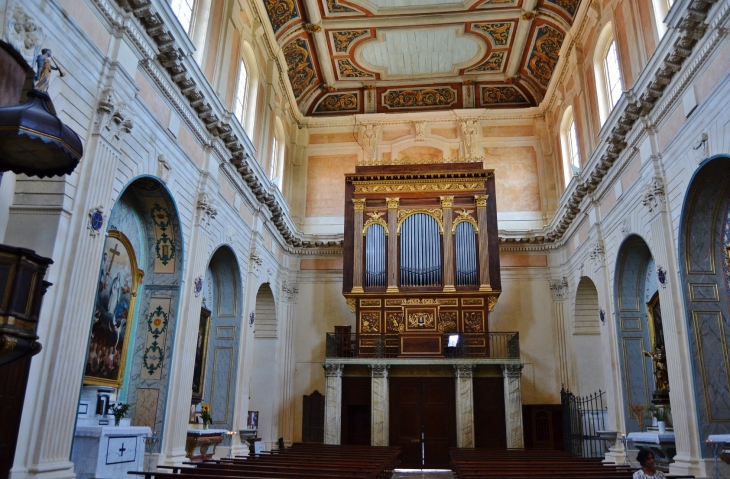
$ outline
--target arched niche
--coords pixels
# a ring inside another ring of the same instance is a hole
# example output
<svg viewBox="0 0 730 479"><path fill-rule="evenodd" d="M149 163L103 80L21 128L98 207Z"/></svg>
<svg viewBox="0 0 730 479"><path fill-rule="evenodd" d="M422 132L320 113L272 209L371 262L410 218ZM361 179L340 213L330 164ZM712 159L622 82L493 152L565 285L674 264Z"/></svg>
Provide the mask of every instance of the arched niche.
<svg viewBox="0 0 730 479"><path fill-rule="evenodd" d="M596 286L590 278L583 276L580 280L576 291L572 327L574 354L578 384L576 394L581 395L593 394L599 390L606 391L603 371L604 365L601 342L600 331L601 322L599 309L598 296Z"/></svg>
<svg viewBox="0 0 730 479"><path fill-rule="evenodd" d="M644 416L644 427L639 426L636 415L630 411L630 406L641 404L649 408L655 389L654 363L651 358L645 355L643 351L653 351L653 342L646 305L656 297L657 285L656 267L648 245L642 238L636 235L629 235L621 246L618 253L615 281L615 305L618 348L626 432L636 432L650 424L648 415Z"/></svg>
<svg viewBox="0 0 730 479"><path fill-rule="evenodd" d="M212 427L219 429L233 429L236 383L235 366L238 362L240 337L242 325L242 287L239 265L234 253L228 246L222 246L215 251L210 260L203 284L203 297L196 349L195 367L193 378L193 404L204 402L211 406Z"/></svg>
<svg viewBox="0 0 730 479"><path fill-rule="evenodd" d="M278 437L277 398L281 391L277 386L277 359L276 354L278 339L276 308L276 304L270 284L266 282L260 286L256 296L254 327L254 344L252 376L251 377L249 410L259 412L258 435L265 443L267 451L271 449Z"/></svg>
<svg viewBox="0 0 730 479"><path fill-rule="evenodd" d="M693 177L689 185L682 210L679 240L679 262L683 296L686 311L688 336L693 374L693 385L697 400L697 411L699 427L699 437L704 438L712 434L729 434L730 429L730 363L728 359L730 339L729 315L730 277L728 266L730 255L730 157L722 155L704 161ZM702 448L703 454L712 454Z"/></svg>
<svg viewBox="0 0 730 479"><path fill-rule="evenodd" d="M133 425L147 426L163 437L169 378L177 320L183 264L183 243L179 218L175 202L163 183L152 177L143 176L132 181L123 189L112 210L108 221L104 249L99 265L94 308L90 319L89 340L81 400L89 405L88 417L93 418L98 387L111 388L110 397L112 403L119 402L131 404L127 415ZM98 355L102 337L107 337L112 329L118 329L118 338L127 338L113 350L106 346L107 357L118 355L123 368L111 373L99 367ZM134 290L125 268L133 257L141 274ZM124 238L124 242L113 242L118 238Z"/></svg>

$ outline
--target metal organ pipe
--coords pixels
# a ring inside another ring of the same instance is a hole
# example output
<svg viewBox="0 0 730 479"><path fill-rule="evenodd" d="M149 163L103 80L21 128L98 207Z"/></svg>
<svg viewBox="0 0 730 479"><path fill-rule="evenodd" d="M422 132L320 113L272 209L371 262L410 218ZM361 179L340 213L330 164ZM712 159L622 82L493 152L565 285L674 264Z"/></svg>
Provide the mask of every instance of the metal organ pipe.
<svg viewBox="0 0 730 479"><path fill-rule="evenodd" d="M436 220L429 215L418 213L407 218L401 226L401 233L400 242L401 248L400 255L401 259L400 276L402 286L440 286L442 277L441 264L441 241L439 225Z"/></svg>
<svg viewBox="0 0 730 479"><path fill-rule="evenodd" d="M467 222L462 222L457 225L456 230L455 246L457 255L456 256L456 284L460 286L473 285L477 285L477 266L476 243L476 235L473 225Z"/></svg>

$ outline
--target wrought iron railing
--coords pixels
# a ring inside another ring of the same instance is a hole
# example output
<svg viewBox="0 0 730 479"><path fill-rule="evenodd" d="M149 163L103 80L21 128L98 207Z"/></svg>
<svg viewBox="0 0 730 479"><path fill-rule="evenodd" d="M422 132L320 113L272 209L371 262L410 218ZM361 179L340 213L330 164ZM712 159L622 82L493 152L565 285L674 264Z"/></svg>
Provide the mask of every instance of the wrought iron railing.
<svg viewBox="0 0 730 479"><path fill-rule="evenodd" d="M561 397L564 443L565 451L576 456L588 458L603 458L605 453L605 445L604 438L597 433L606 430L607 420L607 408L604 402L605 392L600 391L583 397L577 396L563 388L561 392Z"/></svg>
<svg viewBox="0 0 730 479"><path fill-rule="evenodd" d="M445 333L441 335L443 357L450 358L480 358L503 359L519 359L520 355L519 342L519 334L515 332L496 332L492 333ZM327 333L326 340L326 358L394 358L402 356L400 334L331 333ZM431 358L434 354L423 354ZM409 357L418 356L409 353Z"/></svg>

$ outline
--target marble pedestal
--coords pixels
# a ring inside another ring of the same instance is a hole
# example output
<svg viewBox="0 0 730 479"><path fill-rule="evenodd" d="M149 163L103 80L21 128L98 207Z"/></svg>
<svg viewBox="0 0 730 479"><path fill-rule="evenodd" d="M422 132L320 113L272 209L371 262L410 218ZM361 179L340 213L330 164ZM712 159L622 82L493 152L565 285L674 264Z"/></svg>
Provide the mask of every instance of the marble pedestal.
<svg viewBox="0 0 730 479"><path fill-rule="evenodd" d="M77 425L72 450L72 458L77 479L116 479L128 476L127 471L142 471L144 466L145 437L151 435L151 431L149 427L82 425Z"/></svg>

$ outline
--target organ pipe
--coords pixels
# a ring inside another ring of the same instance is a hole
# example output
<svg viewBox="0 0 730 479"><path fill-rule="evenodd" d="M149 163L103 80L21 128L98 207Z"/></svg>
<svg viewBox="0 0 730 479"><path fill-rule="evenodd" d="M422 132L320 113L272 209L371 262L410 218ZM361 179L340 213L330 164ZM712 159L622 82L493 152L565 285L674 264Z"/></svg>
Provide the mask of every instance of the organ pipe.
<svg viewBox="0 0 730 479"><path fill-rule="evenodd" d="M456 284L459 286L474 286L478 284L477 279L477 265L476 242L476 236L473 225L467 222L462 222L457 225L456 230L456 275L457 273Z"/></svg>
<svg viewBox="0 0 730 479"><path fill-rule="evenodd" d="M401 286L441 286L442 264L440 247L441 241L439 226L436 220L427 214L417 213L408 217L401 226L401 256L400 276Z"/></svg>
<svg viewBox="0 0 730 479"><path fill-rule="evenodd" d="M365 287L384 287L386 284L386 237L384 227L378 224L374 224L367 229L366 236Z"/></svg>

